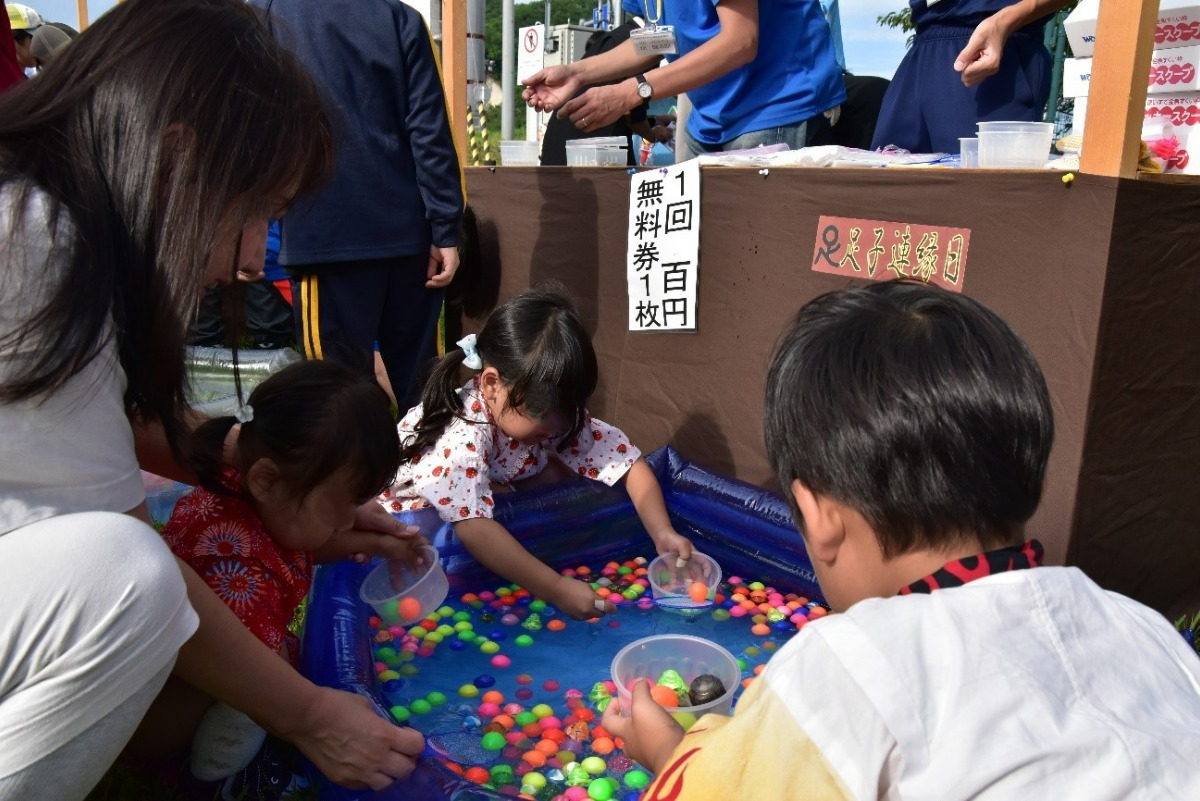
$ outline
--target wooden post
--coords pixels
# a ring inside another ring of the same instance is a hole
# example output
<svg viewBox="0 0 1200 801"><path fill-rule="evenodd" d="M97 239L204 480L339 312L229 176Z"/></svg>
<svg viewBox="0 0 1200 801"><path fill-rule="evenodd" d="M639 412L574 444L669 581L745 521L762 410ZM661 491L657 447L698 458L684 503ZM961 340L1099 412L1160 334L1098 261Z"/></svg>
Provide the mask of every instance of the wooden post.
<svg viewBox="0 0 1200 801"><path fill-rule="evenodd" d="M467 93L467 23L466 0L443 0L442 13L442 35L443 73L450 123L461 162L466 165L467 155L467 119L469 108Z"/></svg>
<svg viewBox="0 0 1200 801"><path fill-rule="evenodd" d="M1089 92L1081 166L1081 172L1114 177L1135 177L1158 7L1158 3L1147 0L1103 0L1100 5L1095 51Z"/></svg>
<svg viewBox="0 0 1200 801"><path fill-rule="evenodd" d="M86 29L89 23L89 18L87 0L77 0L77 7L78 29L81 32Z"/></svg>

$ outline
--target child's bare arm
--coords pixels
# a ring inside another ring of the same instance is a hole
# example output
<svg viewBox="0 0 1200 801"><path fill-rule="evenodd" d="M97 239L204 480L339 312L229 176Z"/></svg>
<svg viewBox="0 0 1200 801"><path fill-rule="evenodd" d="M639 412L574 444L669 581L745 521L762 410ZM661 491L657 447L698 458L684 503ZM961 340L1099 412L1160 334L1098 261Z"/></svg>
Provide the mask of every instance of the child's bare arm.
<svg viewBox="0 0 1200 801"><path fill-rule="evenodd" d="M684 559L690 559L693 547L689 540L674 529L667 511L661 488L653 471L644 459L638 459L630 468L623 479L626 488L640 519L647 530L659 554L674 552Z"/></svg>
<svg viewBox="0 0 1200 801"><path fill-rule="evenodd" d="M606 709L602 721L603 728L623 740L625 753L639 763L658 775L667 764L672 754L683 738L684 731L671 715L651 697L648 680L638 680L633 689L630 716L622 716L621 701L615 698Z"/></svg>
<svg viewBox="0 0 1200 801"><path fill-rule="evenodd" d="M587 619L614 611L614 606L595 595L588 584L559 574L528 551L499 523L492 519L476 518L455 524L455 532L472 556L489 569L508 580L512 581L576 619Z"/></svg>

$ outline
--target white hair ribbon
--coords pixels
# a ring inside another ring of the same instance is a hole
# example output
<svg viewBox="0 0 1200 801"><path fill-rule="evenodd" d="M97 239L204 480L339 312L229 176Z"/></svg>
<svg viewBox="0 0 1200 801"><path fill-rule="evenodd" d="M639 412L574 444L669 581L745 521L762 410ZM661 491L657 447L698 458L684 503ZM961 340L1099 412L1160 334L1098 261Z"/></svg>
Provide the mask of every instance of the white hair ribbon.
<svg viewBox="0 0 1200 801"><path fill-rule="evenodd" d="M249 403L243 404L240 403L233 414L238 423L245 424L253 421L254 417L253 407Z"/></svg>
<svg viewBox="0 0 1200 801"><path fill-rule="evenodd" d="M477 351L476 346L477 338L475 334L470 334L456 342L457 346L463 350L464 354L463 364L467 367L473 370L481 370L483 366L482 360Z"/></svg>

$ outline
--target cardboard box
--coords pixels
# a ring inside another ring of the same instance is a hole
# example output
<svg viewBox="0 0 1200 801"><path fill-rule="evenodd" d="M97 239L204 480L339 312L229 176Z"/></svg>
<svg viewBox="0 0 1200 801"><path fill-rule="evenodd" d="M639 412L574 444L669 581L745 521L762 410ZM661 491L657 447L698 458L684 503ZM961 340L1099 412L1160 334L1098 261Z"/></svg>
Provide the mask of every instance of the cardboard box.
<svg viewBox="0 0 1200 801"><path fill-rule="evenodd" d="M1200 44L1200 0L1161 0L1155 35L1155 49L1162 50ZM1091 57L1094 53L1100 0L1083 0L1063 23L1074 56L1078 58Z"/></svg>
<svg viewBox="0 0 1200 801"><path fill-rule="evenodd" d="M1200 45L1153 51L1147 86L1148 94L1176 94L1200 90ZM1064 60L1063 85L1063 96L1070 98L1086 97L1089 91L1093 58L1075 58Z"/></svg>
<svg viewBox="0 0 1200 801"><path fill-rule="evenodd" d="M1200 91L1170 95L1156 95L1148 98L1144 118L1142 136L1147 142L1160 138L1173 136L1179 141L1179 148L1174 158L1165 164L1165 172L1181 174L1200 174Z"/></svg>

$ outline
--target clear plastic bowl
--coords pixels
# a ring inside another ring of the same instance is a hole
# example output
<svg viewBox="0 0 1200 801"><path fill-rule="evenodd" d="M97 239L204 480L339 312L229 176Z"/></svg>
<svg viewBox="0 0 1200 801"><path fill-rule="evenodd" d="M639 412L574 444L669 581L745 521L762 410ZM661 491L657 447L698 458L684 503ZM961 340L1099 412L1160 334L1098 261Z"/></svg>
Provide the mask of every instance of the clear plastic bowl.
<svg viewBox="0 0 1200 801"><path fill-rule="evenodd" d="M539 155L540 143L536 141L512 140L501 140L500 145L500 161L502 166L538 166L540 162Z"/></svg>
<svg viewBox="0 0 1200 801"><path fill-rule="evenodd" d="M740 684L742 676L736 658L720 645L698 637L676 634L665 634L643 638L629 644L617 653L611 664L611 673L621 704L621 715L629 716L632 686L637 679L645 679L655 684L663 672L669 669L675 670L689 684L700 675L711 674L720 679L726 691L722 696L705 704L671 709L671 713L685 730L690 728L701 715L709 713L730 714L732 707L734 693Z"/></svg>
<svg viewBox="0 0 1200 801"><path fill-rule="evenodd" d="M431 546L421 548L426 564L425 569L418 573L399 560L382 560L363 580L359 593L362 600L371 606L387 626L398 625L406 626L422 619L441 605L449 592L449 583L436 549Z"/></svg>
<svg viewBox="0 0 1200 801"><path fill-rule="evenodd" d="M567 166L627 166L628 140L622 136L615 137L596 137L568 140L565 144Z"/></svg>
<svg viewBox="0 0 1200 801"><path fill-rule="evenodd" d="M678 554L670 553L656 557L648 566L647 571L652 596L660 608L685 614L701 612L711 607L722 578L722 570L715 560L701 552L693 551L692 557L682 565L677 564ZM690 587L696 582L701 582L707 586L706 600L699 602L695 601L690 594Z"/></svg>
<svg viewBox="0 0 1200 801"><path fill-rule="evenodd" d="M1051 123L1013 122L983 122L979 124L978 148L980 168L1036 169L1044 167L1048 160L1055 126Z"/></svg>

